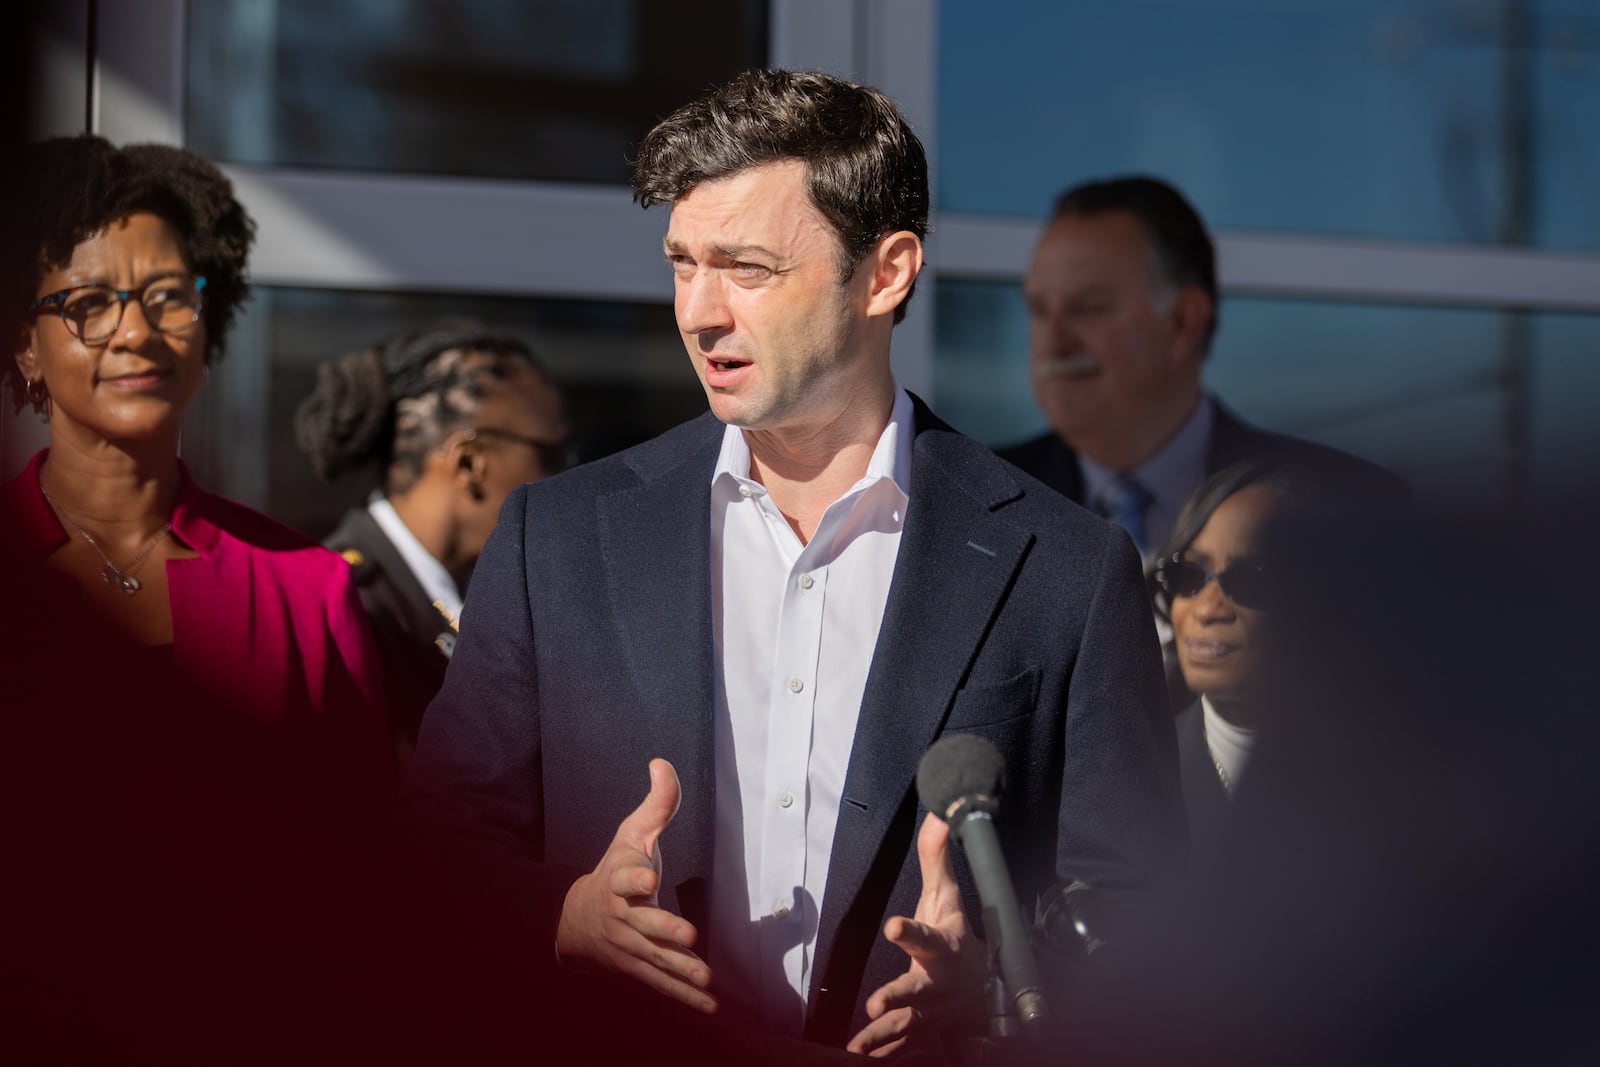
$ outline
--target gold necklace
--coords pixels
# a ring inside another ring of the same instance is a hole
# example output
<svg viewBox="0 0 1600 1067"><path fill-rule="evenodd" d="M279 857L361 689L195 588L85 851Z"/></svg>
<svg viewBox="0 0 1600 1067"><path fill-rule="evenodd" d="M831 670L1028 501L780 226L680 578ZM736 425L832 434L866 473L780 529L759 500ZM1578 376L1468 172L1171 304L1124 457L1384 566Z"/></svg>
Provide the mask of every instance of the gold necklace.
<svg viewBox="0 0 1600 1067"><path fill-rule="evenodd" d="M102 576L106 583L126 596L131 598L143 587L133 573L145 560L170 529L170 522L164 525L140 550L131 561L122 568L116 566L102 548L96 538L53 500L41 484L40 491L54 510L84 538L103 560Z"/></svg>

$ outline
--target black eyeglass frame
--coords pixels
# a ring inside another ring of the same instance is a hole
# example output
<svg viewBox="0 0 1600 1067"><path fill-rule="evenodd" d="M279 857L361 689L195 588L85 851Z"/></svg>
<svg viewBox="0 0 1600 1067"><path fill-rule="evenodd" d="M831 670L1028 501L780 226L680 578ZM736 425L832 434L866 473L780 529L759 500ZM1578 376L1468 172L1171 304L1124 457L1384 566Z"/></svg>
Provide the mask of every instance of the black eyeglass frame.
<svg viewBox="0 0 1600 1067"><path fill-rule="evenodd" d="M28 308L26 313L33 315L54 309L66 329L77 339L85 344L101 344L113 337L120 328L129 301L136 293L143 308L145 294L152 286L187 276L181 273L163 275L131 289L123 290L110 286L93 284L71 287L53 292L37 299ZM82 332L82 325L68 316L67 302L73 294L87 290L102 290L112 294L119 300L116 319L110 330L101 336L85 337ZM193 316L186 322L173 327L163 327L146 311L146 318L152 329L164 334L181 334L201 320L204 306L203 293L207 279L202 275L192 275L193 290L199 297L193 307Z"/></svg>
<svg viewBox="0 0 1600 1067"><path fill-rule="evenodd" d="M540 457L541 466L550 474L558 473L576 465L576 454L572 445L563 441L550 441L496 427L473 427L464 431L462 440L471 441L480 436L501 438L525 445L537 451Z"/></svg>
<svg viewBox="0 0 1600 1067"><path fill-rule="evenodd" d="M1225 597L1237 606L1251 610L1263 610L1269 605L1256 590L1246 591L1244 598L1239 596L1238 583L1246 570L1257 575L1263 575L1267 569L1259 557L1244 557L1233 561L1230 566L1220 571L1214 571L1187 557L1186 552L1180 551L1164 558L1156 564L1152 577L1157 586L1166 595L1168 603L1163 606L1170 612L1170 601L1179 597L1197 597L1214 579ZM1183 575L1190 567L1202 577L1200 583L1191 587L1183 579ZM1230 574L1234 578L1230 589Z"/></svg>

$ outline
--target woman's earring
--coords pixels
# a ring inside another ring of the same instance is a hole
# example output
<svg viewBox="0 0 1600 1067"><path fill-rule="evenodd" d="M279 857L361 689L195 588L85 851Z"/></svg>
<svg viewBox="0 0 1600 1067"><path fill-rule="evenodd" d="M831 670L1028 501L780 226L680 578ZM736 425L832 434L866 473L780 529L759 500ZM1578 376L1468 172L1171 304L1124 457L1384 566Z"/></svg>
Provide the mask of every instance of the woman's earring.
<svg viewBox="0 0 1600 1067"><path fill-rule="evenodd" d="M48 419L50 412L50 397L48 389L42 377L27 380L25 395L26 399L36 412Z"/></svg>

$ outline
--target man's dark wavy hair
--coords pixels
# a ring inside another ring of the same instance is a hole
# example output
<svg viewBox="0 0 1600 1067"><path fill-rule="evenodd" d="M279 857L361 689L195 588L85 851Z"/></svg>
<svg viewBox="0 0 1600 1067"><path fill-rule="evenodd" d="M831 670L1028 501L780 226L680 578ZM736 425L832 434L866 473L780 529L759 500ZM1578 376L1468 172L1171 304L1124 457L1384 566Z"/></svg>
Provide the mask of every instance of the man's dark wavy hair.
<svg viewBox="0 0 1600 1067"><path fill-rule="evenodd" d="M848 281L857 265L881 237L904 229L924 238L928 231L929 195L927 161L923 146L890 99L880 92L824 73L759 70L742 73L726 85L679 108L650 131L642 143L634 178L634 197L643 207L675 202L701 183L726 178L754 167L795 159L806 163L808 197L841 239L841 278ZM901 322L912 294L910 290L895 311L895 322Z"/></svg>
<svg viewBox="0 0 1600 1067"><path fill-rule="evenodd" d="M26 145L18 161L17 199L8 206L3 251L9 290L0 296L0 330L11 342L6 361L6 382L18 411L25 402L26 383L11 356L22 347L29 308L43 275L68 263L78 245L129 215L147 212L164 219L178 232L189 268L206 279L203 310L208 363L222 357L227 331L248 292L245 270L256 227L233 193L231 183L213 164L186 149L160 144L133 145L120 149L97 135L85 134Z"/></svg>

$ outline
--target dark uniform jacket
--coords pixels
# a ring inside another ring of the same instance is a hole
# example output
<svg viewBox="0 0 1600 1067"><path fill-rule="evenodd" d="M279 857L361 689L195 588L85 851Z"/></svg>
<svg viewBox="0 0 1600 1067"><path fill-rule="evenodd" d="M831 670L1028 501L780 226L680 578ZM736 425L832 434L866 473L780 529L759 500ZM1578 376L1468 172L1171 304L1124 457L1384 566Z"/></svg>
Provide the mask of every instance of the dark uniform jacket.
<svg viewBox="0 0 1600 1067"><path fill-rule="evenodd" d="M349 510L323 544L341 555L348 564L379 653L389 730L398 753L407 754L414 747L424 710L442 684L456 636L456 622L433 604L397 549L364 506Z"/></svg>

